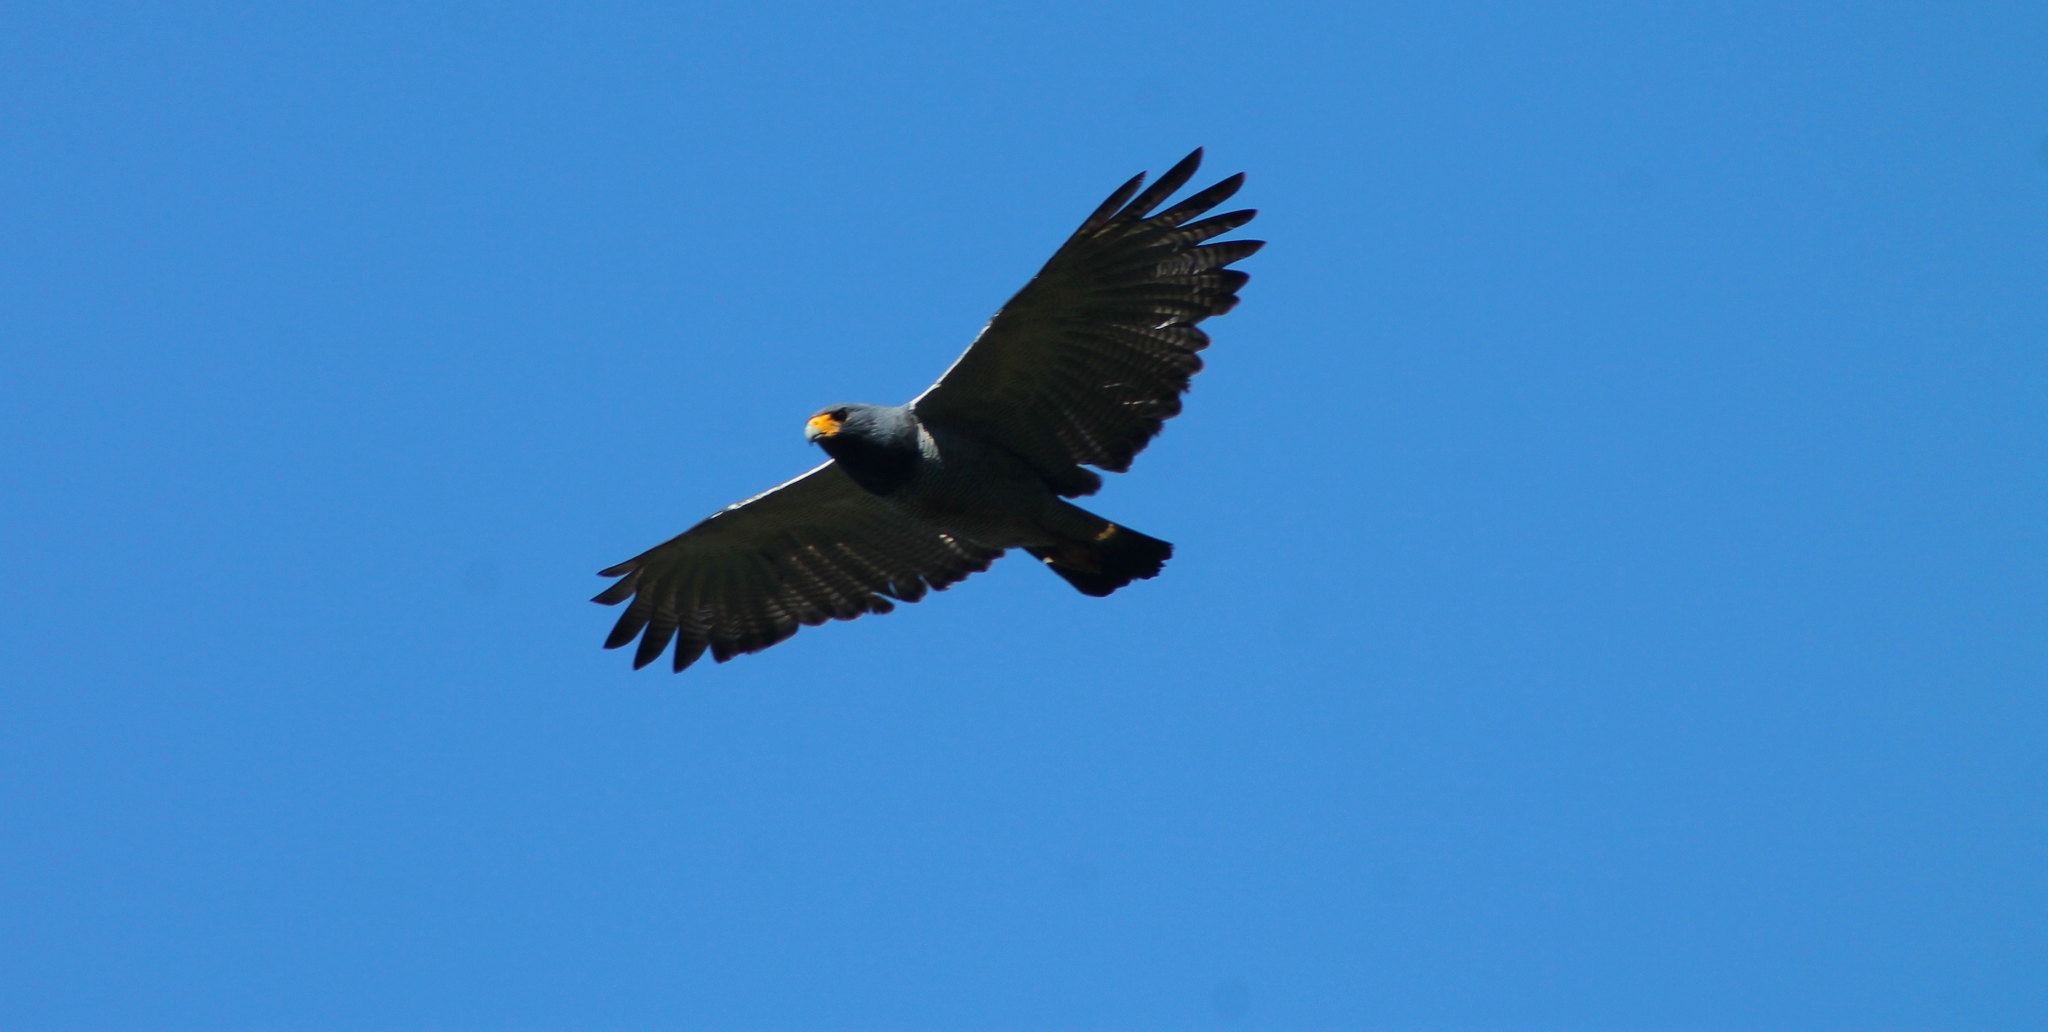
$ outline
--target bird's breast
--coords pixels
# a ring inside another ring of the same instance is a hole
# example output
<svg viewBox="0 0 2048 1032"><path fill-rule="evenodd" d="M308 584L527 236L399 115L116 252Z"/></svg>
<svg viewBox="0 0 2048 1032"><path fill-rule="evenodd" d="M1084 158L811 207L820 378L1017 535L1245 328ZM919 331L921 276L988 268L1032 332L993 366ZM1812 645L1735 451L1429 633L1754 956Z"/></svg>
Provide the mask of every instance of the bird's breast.
<svg viewBox="0 0 2048 1032"><path fill-rule="evenodd" d="M920 432L920 458L914 479L888 498L891 504L912 516L939 527L951 534L989 546L1006 548L1038 543L1046 536L1039 526L1039 514L1055 496L1024 461L1005 450L965 436Z"/></svg>

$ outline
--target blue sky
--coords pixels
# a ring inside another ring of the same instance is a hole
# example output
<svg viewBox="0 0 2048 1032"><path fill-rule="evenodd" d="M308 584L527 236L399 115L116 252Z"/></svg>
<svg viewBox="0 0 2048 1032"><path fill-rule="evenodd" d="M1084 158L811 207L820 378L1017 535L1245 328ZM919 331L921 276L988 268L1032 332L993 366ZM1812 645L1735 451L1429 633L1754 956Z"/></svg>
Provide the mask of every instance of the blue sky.
<svg viewBox="0 0 2048 1032"><path fill-rule="evenodd" d="M0 1025L16 1029L1430 1029L2039 1029L2048 884L2048 414L2048 10L2037 4L1289 5L10 5L0 17L0 622ZM800 427L820 404L915 395L1114 184L1208 146L1203 182L1243 169L1265 249L1179 420L1094 502L1105 514L1180 546L1163 577L1096 601L1018 558L896 614L808 631L767 653L674 676L597 648L612 620L592 574L813 463Z"/></svg>

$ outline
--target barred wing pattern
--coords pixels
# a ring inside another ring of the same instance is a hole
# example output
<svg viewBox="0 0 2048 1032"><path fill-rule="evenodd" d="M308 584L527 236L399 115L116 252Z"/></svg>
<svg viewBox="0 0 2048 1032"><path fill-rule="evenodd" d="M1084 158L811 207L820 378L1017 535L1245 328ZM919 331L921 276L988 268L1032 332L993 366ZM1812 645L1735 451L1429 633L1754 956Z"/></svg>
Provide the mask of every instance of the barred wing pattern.
<svg viewBox="0 0 2048 1032"><path fill-rule="evenodd" d="M645 667L674 642L673 668L679 673L709 651L716 662L765 649L792 636L802 626L893 610L891 599L912 602L988 567L1003 552L962 541L892 512L830 461L785 484L716 513L670 541L600 573L623 578L592 600L609 605L631 600L604 645L615 649L639 638L633 667Z"/></svg>
<svg viewBox="0 0 2048 1032"><path fill-rule="evenodd" d="M1239 173L1156 214L1148 214L1187 182L1200 164L1199 148L1141 193L1142 174L1121 186L1087 219L1028 284L998 312L967 351L913 405L921 417L970 427L1026 457L1065 496L1093 493L1102 481L1082 463L1120 473L1181 407L1180 396L1203 363L1197 353L1210 342L1198 322L1231 310L1248 275L1225 267L1258 251L1263 241L1204 242L1250 222L1256 212L1242 209L1191 222L1231 197L1243 183Z"/></svg>

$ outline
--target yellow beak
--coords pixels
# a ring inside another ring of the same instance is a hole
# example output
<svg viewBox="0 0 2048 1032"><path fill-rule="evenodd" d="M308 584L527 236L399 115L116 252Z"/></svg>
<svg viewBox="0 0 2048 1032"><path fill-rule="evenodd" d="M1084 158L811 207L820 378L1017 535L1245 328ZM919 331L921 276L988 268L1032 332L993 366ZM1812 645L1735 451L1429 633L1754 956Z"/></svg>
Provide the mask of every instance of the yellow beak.
<svg viewBox="0 0 2048 1032"><path fill-rule="evenodd" d="M810 418L807 423L807 437L814 439L821 437L827 437L837 434L841 427L840 421L834 418L828 413L821 413Z"/></svg>

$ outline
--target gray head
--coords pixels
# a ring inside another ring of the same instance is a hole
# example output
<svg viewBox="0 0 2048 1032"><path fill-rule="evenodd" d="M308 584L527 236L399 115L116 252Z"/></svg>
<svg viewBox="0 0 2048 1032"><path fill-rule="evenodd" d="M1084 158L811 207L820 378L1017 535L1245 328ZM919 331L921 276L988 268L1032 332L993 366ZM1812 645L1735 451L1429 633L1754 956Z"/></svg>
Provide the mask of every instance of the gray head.
<svg viewBox="0 0 2048 1032"><path fill-rule="evenodd" d="M876 493L887 494L913 479L920 459L915 423L907 407L847 403L825 407L806 421L805 439L823 448L856 482Z"/></svg>
<svg viewBox="0 0 2048 1032"><path fill-rule="evenodd" d="M806 441L826 446L829 453L830 445L858 440L879 445L898 442L915 444L914 428L906 408L901 406L880 406L857 403L843 403L822 408L807 421L805 431Z"/></svg>

